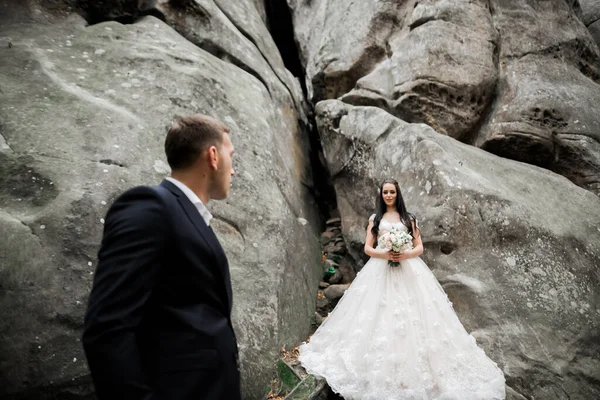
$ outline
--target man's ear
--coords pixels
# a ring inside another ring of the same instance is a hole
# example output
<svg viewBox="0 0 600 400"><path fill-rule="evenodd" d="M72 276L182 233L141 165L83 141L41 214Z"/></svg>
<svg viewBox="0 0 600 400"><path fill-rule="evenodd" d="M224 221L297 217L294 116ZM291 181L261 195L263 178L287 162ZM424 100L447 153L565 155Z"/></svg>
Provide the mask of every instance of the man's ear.
<svg viewBox="0 0 600 400"><path fill-rule="evenodd" d="M208 148L208 154L209 164L212 169L216 171L218 169L219 157L218 149L213 145Z"/></svg>

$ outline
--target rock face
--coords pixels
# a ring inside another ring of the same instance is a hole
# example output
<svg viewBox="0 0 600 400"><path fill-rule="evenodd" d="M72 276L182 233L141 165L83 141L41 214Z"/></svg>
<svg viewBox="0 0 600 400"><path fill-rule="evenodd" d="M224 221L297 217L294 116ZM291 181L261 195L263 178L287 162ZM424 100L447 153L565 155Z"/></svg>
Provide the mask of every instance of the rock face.
<svg viewBox="0 0 600 400"><path fill-rule="evenodd" d="M178 2L167 0L151 1L152 9L161 14L170 25L191 42L214 55L227 61L254 76L261 82L275 101L293 105L300 112L304 112L304 100L300 84L285 67L280 54L262 18L259 10L251 0L238 1L218 0L203 0L191 2L185 6L180 6Z"/></svg>
<svg viewBox="0 0 600 400"><path fill-rule="evenodd" d="M599 232L597 228L600 188L600 51L594 37L598 1L460 0L389 1L287 0L294 17L295 31L306 72L309 99L317 105L318 126L329 169L333 178L345 239L358 267L364 261L363 244L368 216L373 212L377 185L385 177L399 178L409 205L422 218L426 260L452 297L467 329L476 331L484 347L503 368L513 395L531 398L595 398L600 392L598 383L599 349L595 347L600 289L597 274ZM426 123L439 134L423 125L406 123Z"/></svg>
<svg viewBox="0 0 600 400"><path fill-rule="evenodd" d="M317 122L338 198L344 237L357 256L362 252L367 221L374 208L377 185L388 176L397 177L408 208L419 218L425 245L424 259L448 293L462 322L503 370L512 393L529 398L554 399L571 398L584 399L599 398L600 345L596 339L600 323L600 281L597 270L600 260L600 198L566 179L546 170L496 156L437 133L427 125L407 123L378 108L350 106L334 99L317 104Z"/></svg>
<svg viewBox="0 0 600 400"><path fill-rule="evenodd" d="M600 53L588 31L565 2L532 2L531 6L524 7L524 1L515 0L507 2L499 2L494 11L494 23L501 37L500 66L500 82L497 89L496 103L474 144L496 154L548 168L565 176L577 184L600 195L600 115L595 106L600 100Z"/></svg>
<svg viewBox="0 0 600 400"><path fill-rule="evenodd" d="M594 31L597 1L582 2L583 13L571 7L578 2L513 0L507 1L434 0L395 2L372 0L351 3L340 0L287 0L293 11L296 33L306 70L311 101L339 98L349 104L379 107L406 121L427 123L439 132L505 157L544 167L565 176L580 186L600 195L600 115L595 106L600 100L600 52L590 33ZM579 17L591 25L589 31Z"/></svg>
<svg viewBox="0 0 600 400"><path fill-rule="evenodd" d="M75 14L63 20L64 8L47 15L43 8L19 9L12 3L0 3L1 14L12 19L0 21L0 77L2 97L0 108L0 230L0 388L1 398L93 398L80 338L83 314L94 270L104 214L116 195L137 184L158 184L169 171L163 156L164 133L174 116L200 112L215 116L229 125L237 155L234 164L236 171L229 200L208 205L215 216L214 227L230 259L234 293L234 324L240 344L244 394L247 399L263 398L280 347L294 345L307 336L313 315L318 282L322 275L317 208L310 193L312 179L300 86L286 70L260 24L260 12L251 13L253 1L235 5L221 4L222 13L210 20L220 24L223 41L227 28L243 50L233 55L234 45L221 44L221 51L201 49L155 17L146 17L129 26L110 21L87 27L85 21Z"/></svg>
<svg viewBox="0 0 600 400"><path fill-rule="evenodd" d="M344 241L328 239L329 253L345 256L327 260L334 271L327 284L346 284L364 261L362 249L367 219L374 209L375 189L383 177L399 177L408 205L421 219L426 251L424 257L450 295L464 324L504 369L513 398L580 399L600 398L600 350L598 346L600 238L600 129L600 3L596 0L359 0L288 0L301 62L306 73L307 98L286 66L267 27L282 26L272 18L283 9L277 0L155 0L145 1L113 0L0 0L0 313L0 397L11 399L48 398L94 398L79 339L105 212L116 196L131 185L158 183L169 172L162 151L165 130L174 116L203 111L229 124L238 156L230 200L209 205L216 216L214 226L230 258L234 291L234 322L241 348L245 398L263 398L280 346L293 346L305 338L314 315L317 285L323 274L311 160L318 149L309 146L310 104L317 104L318 127L337 197ZM292 38L278 38L278 43L290 43Z"/></svg>
<svg viewBox="0 0 600 400"><path fill-rule="evenodd" d="M579 0L582 12L582 21L587 27L598 45L600 46L600 1L596 0Z"/></svg>

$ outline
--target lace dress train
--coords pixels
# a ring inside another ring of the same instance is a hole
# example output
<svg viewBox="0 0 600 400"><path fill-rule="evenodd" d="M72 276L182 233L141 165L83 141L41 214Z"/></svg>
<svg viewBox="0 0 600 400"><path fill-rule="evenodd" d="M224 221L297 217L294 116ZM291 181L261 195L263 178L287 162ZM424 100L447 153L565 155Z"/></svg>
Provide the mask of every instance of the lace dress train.
<svg viewBox="0 0 600 400"><path fill-rule="evenodd" d="M367 263L334 309L307 343L301 345L299 361L309 373L325 378L332 389L347 400L495 400L505 399L505 380L502 372L477 344L474 338L465 331L445 293L425 263L419 258L404 260L399 267L390 267L386 260L372 258ZM382 220L380 229L392 224Z"/></svg>

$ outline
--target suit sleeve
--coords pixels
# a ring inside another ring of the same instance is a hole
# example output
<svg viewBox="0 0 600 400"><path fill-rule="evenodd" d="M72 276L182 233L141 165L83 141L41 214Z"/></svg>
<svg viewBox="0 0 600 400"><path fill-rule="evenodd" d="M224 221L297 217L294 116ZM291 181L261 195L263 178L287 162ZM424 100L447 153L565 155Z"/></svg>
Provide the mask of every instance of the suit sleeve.
<svg viewBox="0 0 600 400"><path fill-rule="evenodd" d="M122 399L133 400L151 398L153 390L144 374L136 341L136 331L142 319L146 305L156 282L168 235L164 204L158 194L150 187L139 187L126 192L113 204L106 217L103 239L98 257L98 264L85 318L83 343L86 355L99 400L110 399Z"/></svg>

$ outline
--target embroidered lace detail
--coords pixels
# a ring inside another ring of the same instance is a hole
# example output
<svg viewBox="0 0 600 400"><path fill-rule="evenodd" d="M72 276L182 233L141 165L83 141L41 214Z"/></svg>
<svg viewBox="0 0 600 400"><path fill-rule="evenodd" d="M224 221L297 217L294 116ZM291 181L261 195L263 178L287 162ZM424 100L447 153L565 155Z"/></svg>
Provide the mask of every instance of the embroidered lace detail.
<svg viewBox="0 0 600 400"><path fill-rule="evenodd" d="M495 400L505 398L505 380L502 372L477 344L474 338L466 332L459 320L447 296L429 269L419 257L403 261L399 267L389 268L386 260L372 259L367 263L336 307L313 336L309 343L301 345L299 360L309 373L325 378L333 390L348 400ZM382 220L380 229L391 229L392 223Z"/></svg>

